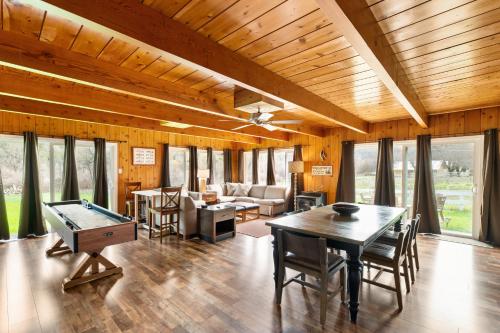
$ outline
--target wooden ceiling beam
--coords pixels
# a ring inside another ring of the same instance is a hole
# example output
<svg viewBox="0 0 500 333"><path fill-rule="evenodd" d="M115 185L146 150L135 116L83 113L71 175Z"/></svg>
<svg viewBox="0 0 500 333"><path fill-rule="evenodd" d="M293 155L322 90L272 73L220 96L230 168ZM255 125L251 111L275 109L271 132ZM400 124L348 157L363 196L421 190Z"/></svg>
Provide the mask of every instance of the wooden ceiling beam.
<svg viewBox="0 0 500 333"><path fill-rule="evenodd" d="M47 102L10 96L0 95L0 110L5 111L57 118L95 123L110 125L136 128L187 135L218 139L222 140L256 144L260 144L260 139L255 137L241 134L225 132L221 132L209 129L193 128L180 129L162 126L160 121L119 114L115 114L67 105L56 104Z"/></svg>
<svg viewBox="0 0 500 333"><path fill-rule="evenodd" d="M245 135L283 141L287 141L289 137L288 133L281 131L271 132L259 127L252 127L243 129L236 132L231 129L243 124L239 122L220 122L228 118L209 116L201 112L138 98L122 94L87 86L6 67L0 67L0 94L22 97L81 108L113 113L160 121L168 121L190 125L211 130L211 133L228 132L235 134L241 133Z"/></svg>
<svg viewBox="0 0 500 333"><path fill-rule="evenodd" d="M327 17L333 22L335 26L344 36L380 79L392 93L399 102L417 122L421 127L428 128L428 115L415 90L385 36L376 19L367 4L365 0L316 0L319 6Z"/></svg>
<svg viewBox="0 0 500 333"><path fill-rule="evenodd" d="M182 87L154 77L121 67L81 54L53 46L15 33L0 31L0 65L32 72L54 78L109 91L116 93L120 93L162 104L164 108L183 108L187 116L191 110L204 112L213 115L226 117L226 119L248 119L250 114L236 110L226 102L192 89ZM279 125L282 130L316 136L322 136L322 132L309 126ZM271 133L258 128L256 133L264 137L282 139L286 134ZM211 118L201 114L201 119L206 122ZM247 134L253 131L242 131Z"/></svg>
<svg viewBox="0 0 500 333"><path fill-rule="evenodd" d="M319 116L359 132L366 133L368 129L367 122L304 88L290 81L246 58L205 37L186 26L135 0L111 0L107 1L95 0L80 1L76 0L48 0L46 1L35 1L37 7L44 9L53 14L63 16L68 19L98 31L106 33L145 49L168 54L178 61L210 74L224 76L235 84L248 89L285 102L289 102L317 113Z"/></svg>

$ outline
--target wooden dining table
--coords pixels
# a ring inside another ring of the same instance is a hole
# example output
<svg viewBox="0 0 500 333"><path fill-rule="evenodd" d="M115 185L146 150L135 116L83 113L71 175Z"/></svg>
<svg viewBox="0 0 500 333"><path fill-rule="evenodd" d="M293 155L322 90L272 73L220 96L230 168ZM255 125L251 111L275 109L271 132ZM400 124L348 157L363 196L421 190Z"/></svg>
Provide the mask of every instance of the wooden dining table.
<svg viewBox="0 0 500 333"><path fill-rule="evenodd" d="M148 228L149 224L149 216L148 212L149 208L155 208L155 198L161 197L161 188L155 189L149 189L145 190L133 191L130 193L134 194L134 215L135 221L139 222L139 202L142 197L145 201L146 219L146 224L141 227L144 228Z"/></svg>
<svg viewBox="0 0 500 333"><path fill-rule="evenodd" d="M360 210L350 216L341 216L332 210L332 205L322 207L300 213L279 218L266 222L266 225L270 226L273 237L274 277L276 287L279 262L277 243L277 230L282 229L300 234L325 238L329 247L345 250L347 256L350 318L352 322L356 322L359 304L359 289L362 276L363 265L360 259L364 249L387 230L393 226L396 231L401 230L401 221L407 209L393 207L359 204Z"/></svg>

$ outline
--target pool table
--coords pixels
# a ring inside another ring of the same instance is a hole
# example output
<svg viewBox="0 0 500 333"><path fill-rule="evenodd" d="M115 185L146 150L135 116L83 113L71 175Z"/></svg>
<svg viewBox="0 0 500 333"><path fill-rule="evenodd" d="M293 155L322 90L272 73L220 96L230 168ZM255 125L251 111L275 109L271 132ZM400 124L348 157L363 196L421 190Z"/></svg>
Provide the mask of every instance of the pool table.
<svg viewBox="0 0 500 333"><path fill-rule="evenodd" d="M53 229L61 238L50 248L46 251L47 257L71 252L75 253L84 252L85 256L77 268L63 282L63 288L67 289L91 281L112 275L122 273L122 268L115 265L100 254L106 246L137 240L137 224L129 217L120 215L97 205L89 203L85 200L72 200L66 201L47 203L43 205L45 219L49 222Z"/></svg>

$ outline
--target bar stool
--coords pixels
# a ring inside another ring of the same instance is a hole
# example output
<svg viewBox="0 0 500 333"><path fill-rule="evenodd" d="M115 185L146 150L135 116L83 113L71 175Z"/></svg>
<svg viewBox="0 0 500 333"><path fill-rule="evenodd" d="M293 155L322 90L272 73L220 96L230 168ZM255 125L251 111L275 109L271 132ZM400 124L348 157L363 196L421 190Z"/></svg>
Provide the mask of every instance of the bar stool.
<svg viewBox="0 0 500 333"><path fill-rule="evenodd" d="M179 226L180 222L180 200L182 187L161 187L161 199L160 206L155 208L149 208L149 212L150 216L149 221L149 238L152 239L152 231L155 226L155 221L154 216L160 216L160 225L159 229L160 235L160 243L162 243L163 231L170 228L170 226L176 226L177 238L180 239L180 230ZM165 224L164 221L164 216L165 218Z"/></svg>

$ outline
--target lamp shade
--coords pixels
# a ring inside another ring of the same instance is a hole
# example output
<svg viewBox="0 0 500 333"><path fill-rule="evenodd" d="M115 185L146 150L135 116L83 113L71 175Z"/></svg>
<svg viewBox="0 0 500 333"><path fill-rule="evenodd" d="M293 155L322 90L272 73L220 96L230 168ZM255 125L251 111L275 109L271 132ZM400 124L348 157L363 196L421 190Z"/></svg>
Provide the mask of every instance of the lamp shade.
<svg viewBox="0 0 500 333"><path fill-rule="evenodd" d="M198 178L205 179L209 178L210 174L209 170L207 169L200 169L199 171L198 169L197 176Z"/></svg>
<svg viewBox="0 0 500 333"><path fill-rule="evenodd" d="M289 162L288 163L288 169L289 173L304 173L304 162L302 161L291 161Z"/></svg>

